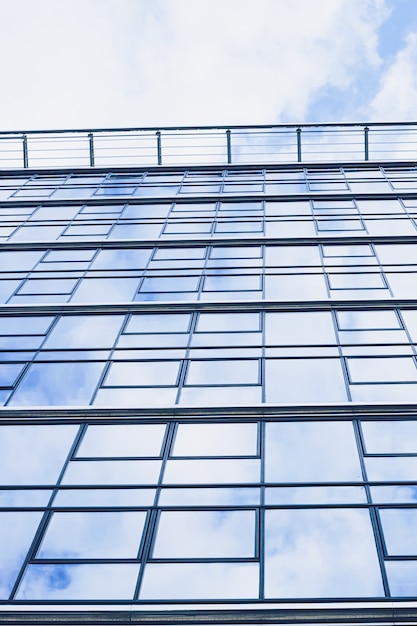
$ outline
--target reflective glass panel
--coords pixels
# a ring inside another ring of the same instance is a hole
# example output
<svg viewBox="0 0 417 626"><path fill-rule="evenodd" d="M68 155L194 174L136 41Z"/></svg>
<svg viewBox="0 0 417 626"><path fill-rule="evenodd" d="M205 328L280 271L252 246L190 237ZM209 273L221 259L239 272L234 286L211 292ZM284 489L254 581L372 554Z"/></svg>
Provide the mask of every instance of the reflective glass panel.
<svg viewBox="0 0 417 626"><path fill-rule="evenodd" d="M25 600L114 600L133 599L139 568L139 564L41 564L29 565L18 591L17 598Z"/></svg>
<svg viewBox="0 0 417 626"><path fill-rule="evenodd" d="M82 440L81 444L77 451L77 457L146 457L159 456L165 429L165 424L122 424L120 425L90 425Z"/></svg>
<svg viewBox="0 0 417 626"><path fill-rule="evenodd" d="M162 564L148 563L146 567L140 593L140 599L234 599L257 598L259 591L259 579L258 564L252 563L166 563Z"/></svg>
<svg viewBox="0 0 417 626"><path fill-rule="evenodd" d="M317 598L324 597L343 598L359 596L383 596L384 594L373 532L368 511L359 509L329 509L285 510L266 510L265 529L265 556L266 560L265 591L267 598Z"/></svg>
<svg viewBox="0 0 417 626"><path fill-rule="evenodd" d="M270 482L314 482L318 481L329 482L361 480L362 476L354 432L351 422L283 422L281 423L267 423L266 428L266 449L265 453L266 465L266 480Z"/></svg>
<svg viewBox="0 0 417 626"><path fill-rule="evenodd" d="M219 510L217 511L162 511L159 518L156 538L153 550L153 558L198 558L253 557L255 548L255 511L233 511Z"/></svg>
<svg viewBox="0 0 417 626"><path fill-rule="evenodd" d="M146 516L146 512L124 512L57 512L53 514L40 547L37 554L38 558L59 558L63 559L92 558L137 558L139 546Z"/></svg>
<svg viewBox="0 0 417 626"><path fill-rule="evenodd" d="M224 424L181 424L178 426L172 456L234 456L257 455L257 424L234 424L226 423Z"/></svg>

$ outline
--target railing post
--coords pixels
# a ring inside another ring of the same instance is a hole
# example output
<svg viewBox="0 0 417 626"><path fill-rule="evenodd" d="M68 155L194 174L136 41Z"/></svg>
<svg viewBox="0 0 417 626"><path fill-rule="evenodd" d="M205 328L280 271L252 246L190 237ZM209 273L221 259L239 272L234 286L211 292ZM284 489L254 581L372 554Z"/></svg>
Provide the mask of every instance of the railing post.
<svg viewBox="0 0 417 626"><path fill-rule="evenodd" d="M364 145L365 161L368 161L369 159L369 127L365 127L364 130Z"/></svg>
<svg viewBox="0 0 417 626"><path fill-rule="evenodd" d="M232 159L231 142L231 131L228 129L227 131L226 129L227 148L227 163L230 164L232 163Z"/></svg>
<svg viewBox="0 0 417 626"><path fill-rule="evenodd" d="M156 131L157 145L157 161L158 165L162 165L162 148L161 137L161 133L160 131Z"/></svg>
<svg viewBox="0 0 417 626"><path fill-rule="evenodd" d="M23 166L24 168L28 168L29 167L28 158L28 149L27 136L25 135L24 134L22 138L23 144Z"/></svg>
<svg viewBox="0 0 417 626"><path fill-rule="evenodd" d="M301 134L301 128L297 128L297 161L300 162L302 161L302 153Z"/></svg>
<svg viewBox="0 0 417 626"><path fill-rule="evenodd" d="M88 135L89 141L89 154L90 166L93 167L94 167L95 163L94 154L94 140L93 133L89 133Z"/></svg>

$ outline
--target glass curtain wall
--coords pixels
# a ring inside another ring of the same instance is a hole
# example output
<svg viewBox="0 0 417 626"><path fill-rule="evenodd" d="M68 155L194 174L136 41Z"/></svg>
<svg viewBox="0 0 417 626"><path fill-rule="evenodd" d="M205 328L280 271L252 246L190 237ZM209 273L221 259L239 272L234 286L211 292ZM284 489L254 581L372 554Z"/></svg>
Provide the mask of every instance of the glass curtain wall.
<svg viewBox="0 0 417 626"><path fill-rule="evenodd" d="M3 606L90 604L151 607L176 606L176 610L212 606L266 607L294 603L362 603L414 600L417 595L417 253L417 172L413 164L363 165L176 168L1 173L0 178L0 521L0 601Z"/></svg>

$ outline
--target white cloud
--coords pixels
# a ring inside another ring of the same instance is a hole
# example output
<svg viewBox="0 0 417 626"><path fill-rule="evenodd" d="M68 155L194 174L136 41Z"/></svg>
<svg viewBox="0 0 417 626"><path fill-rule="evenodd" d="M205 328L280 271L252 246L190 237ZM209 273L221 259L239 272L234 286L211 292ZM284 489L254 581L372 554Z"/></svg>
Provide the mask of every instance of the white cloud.
<svg viewBox="0 0 417 626"><path fill-rule="evenodd" d="M379 89L370 105L370 117L376 121L410 121L416 119L417 105L417 33L410 33L405 40L405 46L397 54L393 61L387 68L381 77Z"/></svg>
<svg viewBox="0 0 417 626"><path fill-rule="evenodd" d="M2 129L76 127L262 123L305 120L310 103L327 88L348 89L358 75L381 64L377 49L379 27L388 15L387 0L250 0L51 0L3 0L0 4L0 58L3 86L0 115Z"/></svg>

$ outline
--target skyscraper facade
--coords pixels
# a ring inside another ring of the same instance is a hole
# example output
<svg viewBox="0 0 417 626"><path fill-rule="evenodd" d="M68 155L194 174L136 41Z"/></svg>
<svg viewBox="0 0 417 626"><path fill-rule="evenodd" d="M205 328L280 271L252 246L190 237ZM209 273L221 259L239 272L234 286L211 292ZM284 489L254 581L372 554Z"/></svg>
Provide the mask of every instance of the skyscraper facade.
<svg viewBox="0 0 417 626"><path fill-rule="evenodd" d="M189 152L175 151L176 134L153 129L140 138L145 152L126 148L118 133L83 132L75 137L15 135L3 139L19 146L19 165L8 163L0 173L0 575L0 618L7 623L95 622L210 623L400 623L417 619L417 167L388 141L385 156L373 154L369 127L333 130L332 158L327 138L319 132L303 144L308 128L276 128L250 135L249 129L184 129ZM359 154L348 152L353 132L361 133ZM272 142L278 131L288 137L289 152ZM218 137L225 141L216 157Z"/></svg>

